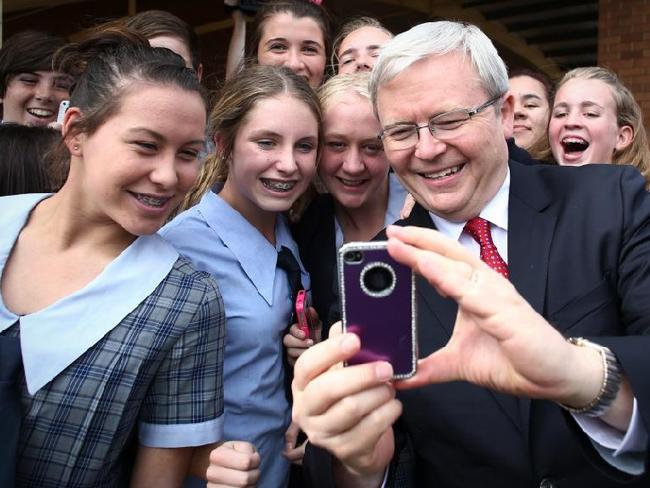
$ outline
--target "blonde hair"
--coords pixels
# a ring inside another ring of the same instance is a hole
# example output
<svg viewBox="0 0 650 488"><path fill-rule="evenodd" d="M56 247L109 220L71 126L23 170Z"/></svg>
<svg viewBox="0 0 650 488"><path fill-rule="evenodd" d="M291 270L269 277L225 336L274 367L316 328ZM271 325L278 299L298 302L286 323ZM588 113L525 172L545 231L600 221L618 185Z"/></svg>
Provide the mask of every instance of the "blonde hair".
<svg viewBox="0 0 650 488"><path fill-rule="evenodd" d="M605 68L595 67L588 67L576 68L567 72L558 84L556 94L565 83L572 79L597 80L604 82L611 88L612 95L616 105L616 114L618 127L630 126L633 131L633 140L626 148L614 152L612 163L621 165L625 164L634 166L641 172L650 186L650 150L644 125L642 112L631 91L623 84L615 73Z"/></svg>
<svg viewBox="0 0 650 488"><path fill-rule="evenodd" d="M232 154L237 133L251 111L259 101L285 94L305 103L317 120L319 143L322 138L321 108L317 97L304 78L297 75L288 68L268 65L253 65L245 68L234 77L226 82L221 91L220 96L209 117L210 137L216 142L216 152L205 161L194 188L189 192L181 206L180 211L193 207L216 183L225 181L228 175L229 163ZM321 154L319 145L317 158Z"/></svg>
<svg viewBox="0 0 650 488"><path fill-rule="evenodd" d="M371 75L367 72L358 72L347 74L339 74L329 79L326 83L322 85L318 91L318 97L324 113L334 102L337 99L346 93L352 92L367 100L371 104L371 98L368 85Z"/></svg>

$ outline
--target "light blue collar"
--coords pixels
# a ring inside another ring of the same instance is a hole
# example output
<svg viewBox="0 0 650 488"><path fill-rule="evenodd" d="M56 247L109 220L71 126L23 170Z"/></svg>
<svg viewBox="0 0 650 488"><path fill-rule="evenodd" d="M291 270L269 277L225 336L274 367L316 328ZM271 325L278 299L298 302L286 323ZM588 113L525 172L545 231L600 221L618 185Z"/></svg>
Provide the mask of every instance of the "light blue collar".
<svg viewBox="0 0 650 488"><path fill-rule="evenodd" d="M178 258L178 251L156 234L138 238L85 287L39 311L25 316L18 316L7 309L0 295L0 331L5 330L20 319L20 335L23 361L28 391L33 394L48 383L101 339L151 294L167 275ZM33 207L48 195L29 195L24 198L6 202L0 199L0 228L5 229L0 240L0 276L10 252Z"/></svg>
<svg viewBox="0 0 650 488"><path fill-rule="evenodd" d="M400 214L405 202L407 192L403 186L395 173L391 172L388 178L388 203L385 218L385 227L394 223L400 219Z"/></svg>
<svg viewBox="0 0 650 488"><path fill-rule="evenodd" d="M197 210L211 228L235 257L250 280L269 306L273 306L274 285L278 252L282 246L289 248L300 264L303 276L306 272L300 260L297 246L290 233L285 216L277 214L275 229L276 245L274 246L245 218L218 195L211 191L205 195L197 206Z"/></svg>

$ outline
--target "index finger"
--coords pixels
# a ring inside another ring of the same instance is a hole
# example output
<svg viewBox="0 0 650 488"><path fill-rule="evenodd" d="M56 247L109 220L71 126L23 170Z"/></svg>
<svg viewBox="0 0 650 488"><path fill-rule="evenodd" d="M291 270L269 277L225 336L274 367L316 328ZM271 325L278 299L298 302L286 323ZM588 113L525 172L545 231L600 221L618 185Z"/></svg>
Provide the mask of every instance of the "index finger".
<svg viewBox="0 0 650 488"><path fill-rule="evenodd" d="M296 324L292 324L289 330L289 335L301 340L305 339L305 335L304 331L300 328L299 324L295 323Z"/></svg>
<svg viewBox="0 0 650 488"><path fill-rule="evenodd" d="M347 333L336 337L331 337L326 340L315 345L304 352L297 361L294 367L294 377L292 385L295 394L296 390L301 391L314 379L335 365L342 362L351 357L359 350L360 346L359 338L355 334Z"/></svg>

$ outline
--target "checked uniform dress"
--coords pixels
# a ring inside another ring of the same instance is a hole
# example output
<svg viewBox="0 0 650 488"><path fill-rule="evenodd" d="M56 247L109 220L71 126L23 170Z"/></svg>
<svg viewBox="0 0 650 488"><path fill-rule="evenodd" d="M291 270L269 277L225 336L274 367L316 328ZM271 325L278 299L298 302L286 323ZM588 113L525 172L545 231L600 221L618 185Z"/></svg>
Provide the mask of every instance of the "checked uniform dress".
<svg viewBox="0 0 650 488"><path fill-rule="evenodd" d="M222 369L225 324L222 301L215 283L206 273L197 271L160 237L155 235L138 238L85 287L39 311L19 317L5 307L0 294L0 335L20 337L24 372L20 386L23 419L17 448L16 487L100 487L127 486L135 442L152 447L185 447L206 444L221 440L223 404ZM31 211L47 194L0 198L0 273Z"/></svg>

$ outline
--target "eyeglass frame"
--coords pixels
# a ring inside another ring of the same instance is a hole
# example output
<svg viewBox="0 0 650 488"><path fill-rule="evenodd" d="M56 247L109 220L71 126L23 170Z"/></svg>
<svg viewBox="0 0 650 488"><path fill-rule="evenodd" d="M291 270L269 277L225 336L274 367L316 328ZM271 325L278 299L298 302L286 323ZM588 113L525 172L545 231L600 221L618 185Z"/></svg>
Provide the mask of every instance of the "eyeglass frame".
<svg viewBox="0 0 650 488"><path fill-rule="evenodd" d="M435 119L439 119L452 113L459 112L465 112L467 116L458 126L451 129L446 129L451 131L459 128L466 122L472 119L472 117L480 113L500 100L505 94L500 94L488 100L479 106L472 109L456 109L438 114L430 118L427 123L419 126L417 124L401 123L395 124L382 129L378 136L386 146L385 140L386 132L396 127L407 126L415 129L415 133L417 137L417 141L412 145L401 149L409 149L415 146L420 141L420 130L424 128L428 128L430 133L433 137L437 137L436 132L440 129L436 129L432 124Z"/></svg>

